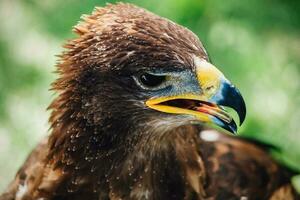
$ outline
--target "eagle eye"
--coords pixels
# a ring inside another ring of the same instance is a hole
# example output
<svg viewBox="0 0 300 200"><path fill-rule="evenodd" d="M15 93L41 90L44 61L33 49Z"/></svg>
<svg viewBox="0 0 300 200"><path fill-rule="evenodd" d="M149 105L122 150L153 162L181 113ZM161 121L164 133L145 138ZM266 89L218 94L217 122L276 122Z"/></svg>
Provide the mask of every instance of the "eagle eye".
<svg viewBox="0 0 300 200"><path fill-rule="evenodd" d="M156 75L148 73L141 73L137 78L140 85L145 88L156 88L163 84L166 80L166 76L164 75Z"/></svg>

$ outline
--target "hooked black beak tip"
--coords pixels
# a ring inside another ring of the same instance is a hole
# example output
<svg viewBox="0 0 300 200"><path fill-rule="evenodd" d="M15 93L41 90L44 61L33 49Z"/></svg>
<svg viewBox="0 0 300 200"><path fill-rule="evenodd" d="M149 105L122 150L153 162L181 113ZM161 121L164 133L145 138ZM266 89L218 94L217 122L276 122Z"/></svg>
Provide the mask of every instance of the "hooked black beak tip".
<svg viewBox="0 0 300 200"><path fill-rule="evenodd" d="M244 121L246 116L246 107L245 102L240 92L234 85L227 81L223 83L222 88L222 93L223 99L219 102L219 105L230 107L236 111L239 117L240 124L241 126Z"/></svg>
<svg viewBox="0 0 300 200"><path fill-rule="evenodd" d="M221 106L224 106L229 107L235 110L237 113L239 117L240 124L241 126L244 121L246 116L246 107L245 102L239 90L232 84L228 81L226 80L222 82L220 88L220 93L217 94L213 99L215 103Z"/></svg>

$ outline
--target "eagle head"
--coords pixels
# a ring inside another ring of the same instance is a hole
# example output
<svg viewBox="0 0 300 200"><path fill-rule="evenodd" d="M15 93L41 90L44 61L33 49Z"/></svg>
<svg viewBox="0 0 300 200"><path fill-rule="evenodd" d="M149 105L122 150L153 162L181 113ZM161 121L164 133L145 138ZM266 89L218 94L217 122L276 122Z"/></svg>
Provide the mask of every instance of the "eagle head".
<svg viewBox="0 0 300 200"><path fill-rule="evenodd" d="M206 51L196 35L187 29L174 23L135 6L128 4L119 3L115 5L109 5L104 8L96 8L91 15L83 16L83 21L73 28L79 37L69 41L65 45L66 50L60 57L58 67L59 79L54 82L53 87L59 94L50 107L52 114L50 120L53 129L53 133L50 139L51 146L58 146L64 142L66 137L71 140L70 145L65 145L68 150L72 149L72 144L87 145L90 149L95 148L104 149L128 140L132 141L142 135L147 135L157 132L166 132L175 127L190 123L206 123L215 124L231 132L236 132L237 127L233 119L223 107L232 107L237 112L242 123L245 117L246 110L244 101L240 93L225 77L219 70L210 63ZM61 136L61 132L65 132L65 136Z"/></svg>

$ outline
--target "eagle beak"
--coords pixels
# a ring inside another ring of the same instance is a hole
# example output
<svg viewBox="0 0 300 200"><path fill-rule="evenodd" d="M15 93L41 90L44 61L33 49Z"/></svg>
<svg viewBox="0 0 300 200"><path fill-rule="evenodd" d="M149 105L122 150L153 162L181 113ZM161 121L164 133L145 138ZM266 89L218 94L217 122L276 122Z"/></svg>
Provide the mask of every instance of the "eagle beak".
<svg viewBox="0 0 300 200"><path fill-rule="evenodd" d="M194 61L196 68L197 83L199 90L195 92L195 90L183 93L177 92L175 95L152 98L145 102L147 106L158 111L174 114L179 114L192 115L198 120L204 123L216 124L217 125L232 133L236 133L237 129L237 125L231 116L227 112L224 107L229 107L235 110L239 116L240 126L243 122L246 115L246 108L245 103L238 89L230 83L216 67L204 60L195 57Z"/></svg>

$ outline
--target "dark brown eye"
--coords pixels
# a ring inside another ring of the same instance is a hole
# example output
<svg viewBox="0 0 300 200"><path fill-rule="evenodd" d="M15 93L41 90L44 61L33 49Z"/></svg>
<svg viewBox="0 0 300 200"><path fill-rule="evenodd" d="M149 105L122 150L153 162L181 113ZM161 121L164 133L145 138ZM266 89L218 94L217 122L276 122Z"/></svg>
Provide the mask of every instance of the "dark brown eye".
<svg viewBox="0 0 300 200"><path fill-rule="evenodd" d="M141 74L139 78L141 83L145 86L148 87L156 87L160 85L166 80L166 76L160 75L155 75L147 73L143 73L145 74Z"/></svg>

